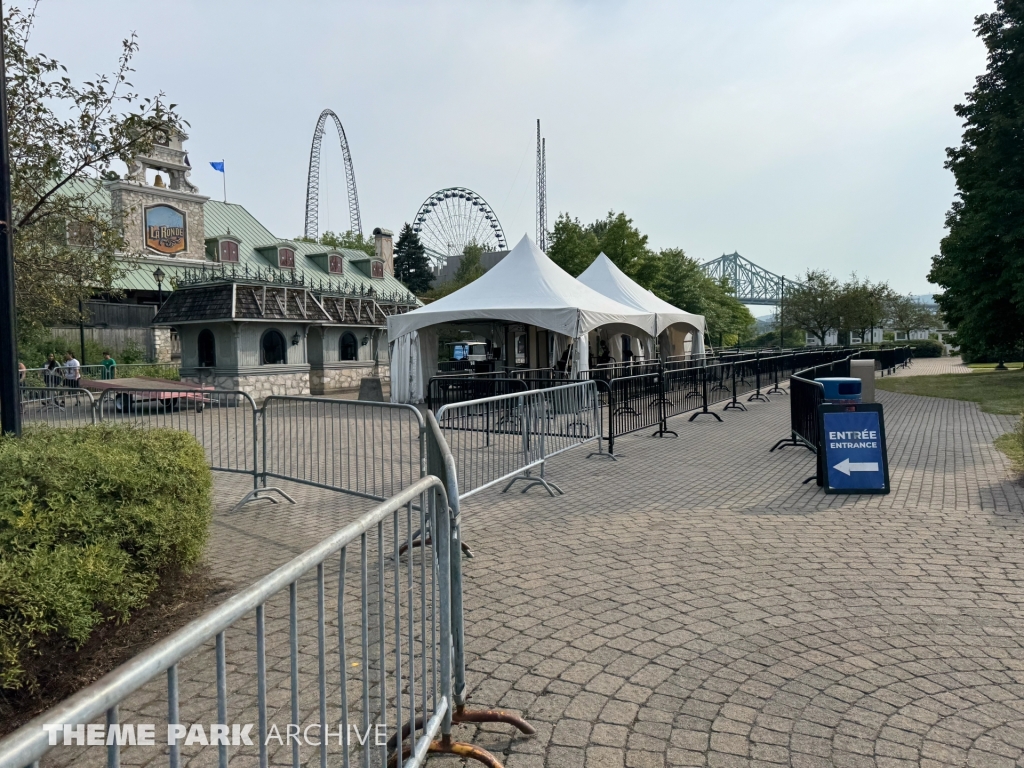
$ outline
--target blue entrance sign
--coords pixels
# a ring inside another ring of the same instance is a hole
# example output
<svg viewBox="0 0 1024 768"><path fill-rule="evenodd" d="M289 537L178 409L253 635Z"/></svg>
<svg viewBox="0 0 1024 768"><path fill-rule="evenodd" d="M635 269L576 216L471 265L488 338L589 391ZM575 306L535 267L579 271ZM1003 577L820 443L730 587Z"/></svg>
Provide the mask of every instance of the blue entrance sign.
<svg viewBox="0 0 1024 768"><path fill-rule="evenodd" d="M833 405L820 405L821 453L824 490L828 493L889 493L889 481L882 409L879 404Z"/></svg>

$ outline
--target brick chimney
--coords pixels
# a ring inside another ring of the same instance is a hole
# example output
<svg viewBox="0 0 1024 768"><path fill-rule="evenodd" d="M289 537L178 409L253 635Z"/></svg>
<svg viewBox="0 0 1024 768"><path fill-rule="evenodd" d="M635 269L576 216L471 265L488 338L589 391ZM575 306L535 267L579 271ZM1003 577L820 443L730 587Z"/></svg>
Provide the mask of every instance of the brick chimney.
<svg viewBox="0 0 1024 768"><path fill-rule="evenodd" d="M389 230L377 227L373 231L375 242L375 250L376 258L383 261L385 272L393 277L395 274L393 248L393 233Z"/></svg>

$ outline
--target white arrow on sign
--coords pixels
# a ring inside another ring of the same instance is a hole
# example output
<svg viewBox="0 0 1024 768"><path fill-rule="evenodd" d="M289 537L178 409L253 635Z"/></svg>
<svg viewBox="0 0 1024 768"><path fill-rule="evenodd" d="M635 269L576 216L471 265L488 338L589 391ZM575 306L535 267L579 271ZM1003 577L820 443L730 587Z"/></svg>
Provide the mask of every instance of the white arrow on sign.
<svg viewBox="0 0 1024 768"><path fill-rule="evenodd" d="M850 459L845 459L833 468L848 476L853 472L875 472L879 471L878 463L874 462L855 463L848 460Z"/></svg>

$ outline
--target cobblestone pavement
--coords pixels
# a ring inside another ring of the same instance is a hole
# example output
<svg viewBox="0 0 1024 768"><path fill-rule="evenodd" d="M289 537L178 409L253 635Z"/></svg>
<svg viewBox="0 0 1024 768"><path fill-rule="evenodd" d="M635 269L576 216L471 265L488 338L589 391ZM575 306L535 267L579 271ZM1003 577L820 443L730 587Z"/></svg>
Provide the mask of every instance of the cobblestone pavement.
<svg viewBox="0 0 1024 768"><path fill-rule="evenodd" d="M767 450L787 430L787 397L724 415L725 422L675 420L680 439L623 438L619 463L570 453L552 462L548 473L567 491L563 497L485 492L465 505L464 534L477 556L465 565L471 704L519 710L539 728L534 737L513 736L506 726L485 726L461 735L504 755L507 768L551 766L788 765L807 766L1024 765L1024 513L1024 489L1010 479L1006 462L990 443L1012 424L1009 418L981 413L974 404L880 392L886 410L893 492L889 496L827 497L801 481L814 471L811 454L803 449ZM245 522L218 518L210 559L219 573L249 578L329 531L343 513L332 508L337 499L311 496L301 507L245 511ZM302 536L285 545L271 522L285 514ZM915 374L951 361L920 360L913 365Z"/></svg>
<svg viewBox="0 0 1024 768"><path fill-rule="evenodd" d="M893 492L887 496L824 496L813 483L801 484L814 470L813 455L801 447L767 452L788 430L787 396L722 414L725 421L672 419L679 439L633 435L618 440L619 462L576 451L554 458L547 472L565 491L564 497L485 491L464 504L463 536L477 556L464 564L470 705L519 710L538 728L536 736L518 736L507 726L460 727L458 735L498 753L508 768L788 765L801 766L1024 766L1024 493L991 441L1011 426L1011 418L982 413L971 403L879 392L885 408ZM249 584L349 521L369 503L305 487L290 486L298 505L250 505L231 515L230 508L246 489L244 476L217 475L218 505L207 559L218 578L238 587ZM210 668L182 678L209 701ZM231 670L252 665L229 645ZM430 764L457 765L455 758L434 758ZM147 706L159 715L156 695Z"/></svg>
<svg viewBox="0 0 1024 768"><path fill-rule="evenodd" d="M892 376L910 376L969 373L973 370L961 361L961 357L942 357L938 358L921 358L913 361L912 365L898 369Z"/></svg>

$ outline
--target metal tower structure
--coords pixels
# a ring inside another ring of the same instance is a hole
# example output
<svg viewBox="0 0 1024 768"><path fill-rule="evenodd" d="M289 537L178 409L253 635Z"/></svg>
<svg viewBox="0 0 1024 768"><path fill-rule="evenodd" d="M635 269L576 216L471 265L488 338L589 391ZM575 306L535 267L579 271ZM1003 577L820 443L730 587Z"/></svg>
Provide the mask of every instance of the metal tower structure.
<svg viewBox="0 0 1024 768"><path fill-rule="evenodd" d="M547 235L548 229L547 206L546 173L546 140L541 137L540 120L537 119L537 156L536 165L537 187L537 211L536 215L537 229L537 245L543 251L547 251Z"/></svg>
<svg viewBox="0 0 1024 768"><path fill-rule="evenodd" d="M326 109L320 115L315 128L311 149L307 182L306 208L304 234L306 238L317 239L318 234L320 155L325 127L328 117L333 118L338 133L345 166L351 230L354 234L362 235L361 219L352 159L345 132L340 119L332 110Z"/></svg>
<svg viewBox="0 0 1024 768"><path fill-rule="evenodd" d="M745 304L758 305L779 305L785 294L802 285L769 271L734 252L699 265L705 274L715 280L727 279L730 286L734 289L736 298Z"/></svg>

